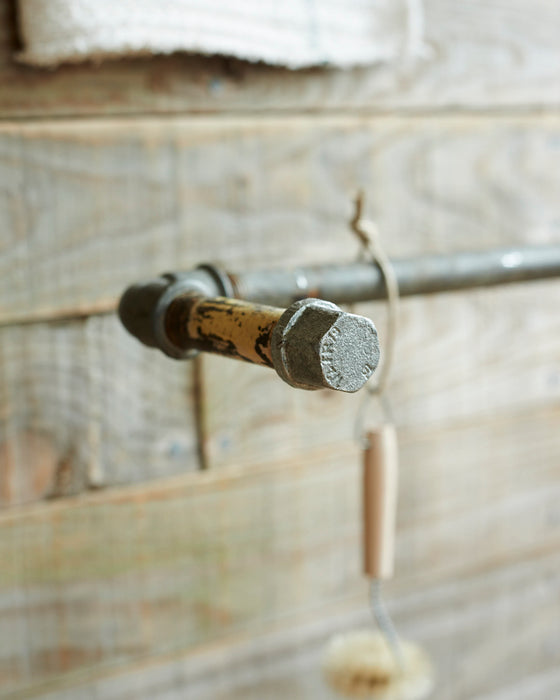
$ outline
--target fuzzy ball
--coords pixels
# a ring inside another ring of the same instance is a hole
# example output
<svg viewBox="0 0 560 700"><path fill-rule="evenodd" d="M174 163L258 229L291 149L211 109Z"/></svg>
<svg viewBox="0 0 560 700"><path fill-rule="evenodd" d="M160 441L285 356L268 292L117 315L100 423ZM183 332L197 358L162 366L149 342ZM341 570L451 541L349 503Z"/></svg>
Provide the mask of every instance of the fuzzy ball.
<svg viewBox="0 0 560 700"><path fill-rule="evenodd" d="M428 698L433 688L433 674L430 662L424 651L413 643L401 640L402 669L383 635L376 631L363 630L336 635L328 644L323 661L323 671L330 686L339 694L347 698L366 698L370 700L424 700Z"/></svg>

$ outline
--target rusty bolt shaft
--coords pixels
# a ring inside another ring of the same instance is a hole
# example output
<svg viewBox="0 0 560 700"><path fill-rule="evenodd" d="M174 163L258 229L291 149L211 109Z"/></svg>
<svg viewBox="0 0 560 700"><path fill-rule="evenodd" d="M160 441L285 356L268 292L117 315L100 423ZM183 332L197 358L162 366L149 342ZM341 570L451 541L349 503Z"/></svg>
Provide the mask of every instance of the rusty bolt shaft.
<svg viewBox="0 0 560 700"><path fill-rule="evenodd" d="M271 335L283 313L283 309L267 306L263 306L235 299L221 297L207 298L185 294L175 299L170 305L165 316L165 330L168 338L174 346L183 349L192 349L209 352L247 361L256 364L273 367L271 352Z"/></svg>

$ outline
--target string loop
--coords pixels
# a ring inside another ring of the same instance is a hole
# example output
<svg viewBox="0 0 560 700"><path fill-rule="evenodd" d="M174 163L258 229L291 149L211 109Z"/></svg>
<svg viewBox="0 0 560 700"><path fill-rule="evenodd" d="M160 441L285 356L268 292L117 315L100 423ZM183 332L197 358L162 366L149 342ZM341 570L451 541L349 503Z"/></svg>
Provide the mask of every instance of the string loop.
<svg viewBox="0 0 560 700"><path fill-rule="evenodd" d="M379 231L375 223L368 219L362 218L364 206L364 194L360 191L356 196L354 213L350 223L350 229L358 238L362 246L362 251L372 264L377 265L381 272L386 291L388 304L388 312L386 328L386 335L384 339L384 352L382 353L379 367L365 387L366 393L363 401L357 412L356 421L356 432L357 438L360 443L364 442L363 418L368 401L375 397L379 399L385 418L392 421L391 410L386 395L386 389L394 357L394 351L398 328L399 290L397 277L393 266L381 243Z"/></svg>

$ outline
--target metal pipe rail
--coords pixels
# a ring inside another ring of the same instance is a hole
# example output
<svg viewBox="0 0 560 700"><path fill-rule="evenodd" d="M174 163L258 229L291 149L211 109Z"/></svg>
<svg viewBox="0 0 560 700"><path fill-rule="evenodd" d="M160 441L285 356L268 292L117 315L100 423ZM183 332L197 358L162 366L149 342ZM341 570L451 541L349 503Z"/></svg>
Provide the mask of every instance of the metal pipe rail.
<svg viewBox="0 0 560 700"><path fill-rule="evenodd" d="M188 272L171 273L128 288L121 298L118 311L123 325L144 344L160 349L171 357L185 359L202 350L274 367L282 378L293 386L307 389L325 387L346 391L357 391L377 367L379 350L375 328L369 319L344 312L334 305L385 298L386 290L380 269L372 263L347 263L239 273L228 273L213 265L202 265ZM393 261L401 296L442 292L560 276L560 244L447 255L433 255Z"/></svg>
<svg viewBox="0 0 560 700"><path fill-rule="evenodd" d="M477 252L432 255L392 260L399 285L400 296L421 295L550 278L560 276L560 245L508 248ZM387 295L380 268L367 262L300 267L292 269L260 270L228 275L235 297L267 304L284 305L305 297L323 298L338 304L384 299Z"/></svg>

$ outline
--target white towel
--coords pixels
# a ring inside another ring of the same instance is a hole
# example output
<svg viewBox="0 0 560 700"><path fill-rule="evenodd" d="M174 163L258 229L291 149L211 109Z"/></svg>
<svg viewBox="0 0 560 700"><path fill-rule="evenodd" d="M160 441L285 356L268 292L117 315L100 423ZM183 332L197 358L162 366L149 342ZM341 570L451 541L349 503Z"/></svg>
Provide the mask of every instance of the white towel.
<svg viewBox="0 0 560 700"><path fill-rule="evenodd" d="M149 54L167 54L178 51L206 54L219 54L296 68L315 65L351 66L395 59L418 46L421 29L421 0L18 0L20 27L24 48L19 57L23 62L38 66L56 66L60 63Z"/></svg>

